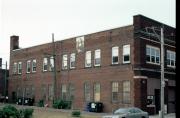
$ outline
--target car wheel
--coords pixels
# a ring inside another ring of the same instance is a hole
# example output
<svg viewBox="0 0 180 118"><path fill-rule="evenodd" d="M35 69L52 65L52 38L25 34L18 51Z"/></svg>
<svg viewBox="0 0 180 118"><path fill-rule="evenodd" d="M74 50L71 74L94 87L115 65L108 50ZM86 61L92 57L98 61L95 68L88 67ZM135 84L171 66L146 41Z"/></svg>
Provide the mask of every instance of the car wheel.
<svg viewBox="0 0 180 118"><path fill-rule="evenodd" d="M142 118L147 118L144 116L142 116Z"/></svg>
<svg viewBox="0 0 180 118"><path fill-rule="evenodd" d="M121 117L124 118L126 117Z"/></svg>

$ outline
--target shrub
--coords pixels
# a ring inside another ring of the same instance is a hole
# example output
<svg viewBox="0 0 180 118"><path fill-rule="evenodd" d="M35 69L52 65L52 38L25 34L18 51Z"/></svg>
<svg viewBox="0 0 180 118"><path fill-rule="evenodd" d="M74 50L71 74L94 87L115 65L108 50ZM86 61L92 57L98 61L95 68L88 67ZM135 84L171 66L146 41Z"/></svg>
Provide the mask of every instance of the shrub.
<svg viewBox="0 0 180 118"><path fill-rule="evenodd" d="M19 118L20 117L20 113L14 106L8 105L4 107L3 108L3 114L5 118L9 118L10 117L15 118Z"/></svg>
<svg viewBox="0 0 180 118"><path fill-rule="evenodd" d="M74 110L76 111L72 111L71 115L73 116L71 117L80 117L81 116L81 112L78 110Z"/></svg>
<svg viewBox="0 0 180 118"><path fill-rule="evenodd" d="M38 105L38 107L44 107L44 100L39 100Z"/></svg>
<svg viewBox="0 0 180 118"><path fill-rule="evenodd" d="M71 107L72 102L71 101L57 100L53 102L53 108L60 109L70 109Z"/></svg>
<svg viewBox="0 0 180 118"><path fill-rule="evenodd" d="M20 110L21 116L21 118L31 118L33 114L33 111L35 110L31 109L22 109Z"/></svg>

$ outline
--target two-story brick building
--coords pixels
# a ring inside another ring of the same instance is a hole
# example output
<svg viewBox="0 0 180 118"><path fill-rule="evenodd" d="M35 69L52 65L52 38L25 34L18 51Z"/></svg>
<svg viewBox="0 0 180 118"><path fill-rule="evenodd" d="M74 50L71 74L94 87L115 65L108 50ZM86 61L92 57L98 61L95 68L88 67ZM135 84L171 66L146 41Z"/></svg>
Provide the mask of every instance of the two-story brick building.
<svg viewBox="0 0 180 118"><path fill-rule="evenodd" d="M99 101L103 103L104 107L104 112L111 112L120 107L136 106L146 110L154 110L158 113L160 102L160 42L157 36L160 32L156 31L157 35L153 32L152 27L164 27L165 41L165 78L166 82L165 93L165 102L168 112L175 112L175 88L176 84L175 75L175 61L176 55L175 48L175 28L168 26L164 24L141 15L137 15L132 19L134 20L132 25L122 27L108 30L85 35L71 38L55 42L56 64L51 56L46 54L53 54L53 46L51 42L46 44L25 48L19 48L19 36L11 36L10 53L10 68L9 91L9 97L12 101L19 97L34 97L36 104L41 98L47 103L51 103L53 96L53 78L54 65L56 65L56 97L60 99L71 100L73 104L73 108L84 110L88 102L93 101Z"/></svg>

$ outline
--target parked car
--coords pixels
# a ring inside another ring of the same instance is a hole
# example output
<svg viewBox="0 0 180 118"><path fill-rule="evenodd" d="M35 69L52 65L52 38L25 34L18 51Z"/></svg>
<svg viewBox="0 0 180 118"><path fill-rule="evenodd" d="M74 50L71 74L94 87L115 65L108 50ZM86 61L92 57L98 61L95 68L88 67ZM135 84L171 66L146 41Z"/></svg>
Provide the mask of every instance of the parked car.
<svg viewBox="0 0 180 118"><path fill-rule="evenodd" d="M130 107L132 108L122 108L118 109L111 115L104 116L101 118L149 118L149 116L147 112L141 110L141 109L134 107Z"/></svg>

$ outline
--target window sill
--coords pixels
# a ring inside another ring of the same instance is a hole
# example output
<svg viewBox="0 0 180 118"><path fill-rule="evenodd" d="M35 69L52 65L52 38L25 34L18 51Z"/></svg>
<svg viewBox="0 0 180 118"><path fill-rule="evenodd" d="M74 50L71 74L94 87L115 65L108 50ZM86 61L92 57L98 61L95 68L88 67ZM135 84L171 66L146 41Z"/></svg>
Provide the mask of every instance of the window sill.
<svg viewBox="0 0 180 118"><path fill-rule="evenodd" d="M149 64L156 65L160 66L160 63L156 63L150 62L146 62L146 64Z"/></svg>

